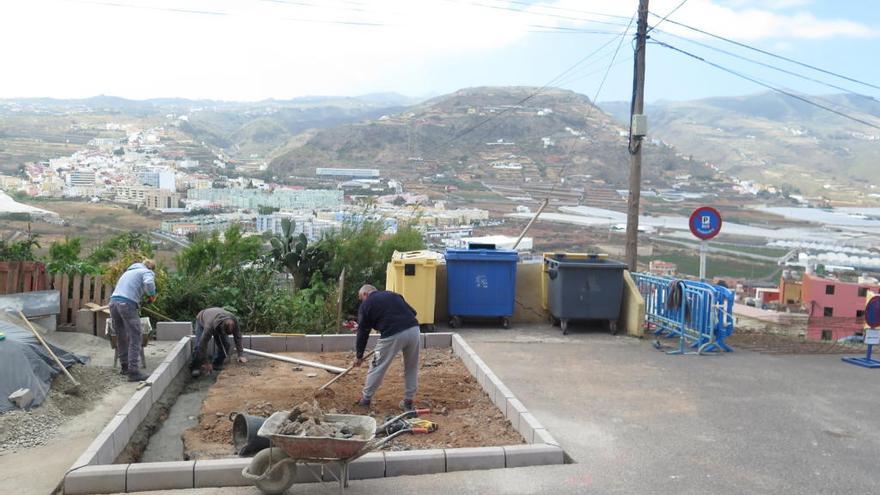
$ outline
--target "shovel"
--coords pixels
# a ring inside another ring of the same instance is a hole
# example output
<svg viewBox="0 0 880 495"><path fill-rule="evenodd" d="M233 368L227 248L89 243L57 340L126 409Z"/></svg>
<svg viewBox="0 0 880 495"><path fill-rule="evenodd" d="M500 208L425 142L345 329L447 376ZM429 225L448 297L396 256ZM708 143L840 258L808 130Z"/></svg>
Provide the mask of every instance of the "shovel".
<svg viewBox="0 0 880 495"><path fill-rule="evenodd" d="M314 393L315 397L323 396L322 392L344 375L348 374L355 367L353 363L352 365L323 385ZM364 355L363 360L365 360L372 356L375 352L375 349Z"/></svg>
<svg viewBox="0 0 880 495"><path fill-rule="evenodd" d="M48 352L57 364L73 384L73 388L69 389L66 393L73 394L78 393L80 385L73 377L45 341L37 330L33 326L20 309L18 312L18 317L26 323L28 327Z"/></svg>

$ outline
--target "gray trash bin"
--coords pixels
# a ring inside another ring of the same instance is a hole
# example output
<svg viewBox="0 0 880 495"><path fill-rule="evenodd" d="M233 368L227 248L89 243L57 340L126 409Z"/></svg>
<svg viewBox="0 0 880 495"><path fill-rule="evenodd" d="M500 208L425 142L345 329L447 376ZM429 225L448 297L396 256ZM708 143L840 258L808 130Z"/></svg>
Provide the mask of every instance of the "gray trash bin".
<svg viewBox="0 0 880 495"><path fill-rule="evenodd" d="M612 333L616 333L623 292L623 272L627 267L625 263L596 256L570 258L563 254L553 254L544 258L544 270L548 286L548 301L551 323L560 325L564 335L567 332L569 320L606 320Z"/></svg>

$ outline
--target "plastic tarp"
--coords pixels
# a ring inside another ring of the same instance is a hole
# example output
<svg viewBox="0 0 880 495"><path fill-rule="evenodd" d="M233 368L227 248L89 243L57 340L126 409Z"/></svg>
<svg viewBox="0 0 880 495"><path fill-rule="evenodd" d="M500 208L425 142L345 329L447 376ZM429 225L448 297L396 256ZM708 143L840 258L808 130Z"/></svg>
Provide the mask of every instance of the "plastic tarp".
<svg viewBox="0 0 880 495"><path fill-rule="evenodd" d="M28 388L33 392L34 400L30 407L36 407L43 403L49 392L52 379L62 371L36 337L27 329L0 318L0 332L5 333L5 339L0 341L0 413L15 409L16 405L8 400L8 396L20 388ZM74 354L47 342L60 361L67 367L77 363L85 365L89 358Z"/></svg>

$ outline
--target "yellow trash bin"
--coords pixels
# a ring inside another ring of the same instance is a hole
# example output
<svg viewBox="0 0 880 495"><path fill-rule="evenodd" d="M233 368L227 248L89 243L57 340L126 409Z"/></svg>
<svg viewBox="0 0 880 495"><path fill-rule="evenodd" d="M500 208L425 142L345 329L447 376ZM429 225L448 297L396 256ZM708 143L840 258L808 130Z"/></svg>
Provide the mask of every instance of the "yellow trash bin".
<svg viewBox="0 0 880 495"><path fill-rule="evenodd" d="M570 259L580 260L584 259L593 258L603 259L608 257L608 254L603 253L599 254L585 253L563 253L545 252L543 255L543 271L546 275L547 270L547 259L556 256L563 256ZM541 293L542 309L549 312L549 303L548 280L547 276L542 275L541 280Z"/></svg>
<svg viewBox="0 0 880 495"><path fill-rule="evenodd" d="M432 331L434 324L436 293L436 270L442 259L442 255L436 252L423 250L424 251L394 252L392 259L387 265L386 278L386 289L401 294L416 311L419 324L429 327L425 330Z"/></svg>

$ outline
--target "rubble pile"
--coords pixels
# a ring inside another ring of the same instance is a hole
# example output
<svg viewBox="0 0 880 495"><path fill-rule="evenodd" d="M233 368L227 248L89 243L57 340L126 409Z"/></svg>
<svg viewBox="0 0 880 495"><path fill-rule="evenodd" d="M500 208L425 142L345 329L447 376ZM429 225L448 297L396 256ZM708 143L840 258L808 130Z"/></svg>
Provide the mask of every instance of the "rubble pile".
<svg viewBox="0 0 880 495"><path fill-rule="evenodd" d="M350 426L342 422L329 422L325 420L325 416L315 400L311 403L304 402L293 408L288 417L281 426L279 433L285 435L309 437L326 437L348 439L356 436Z"/></svg>

